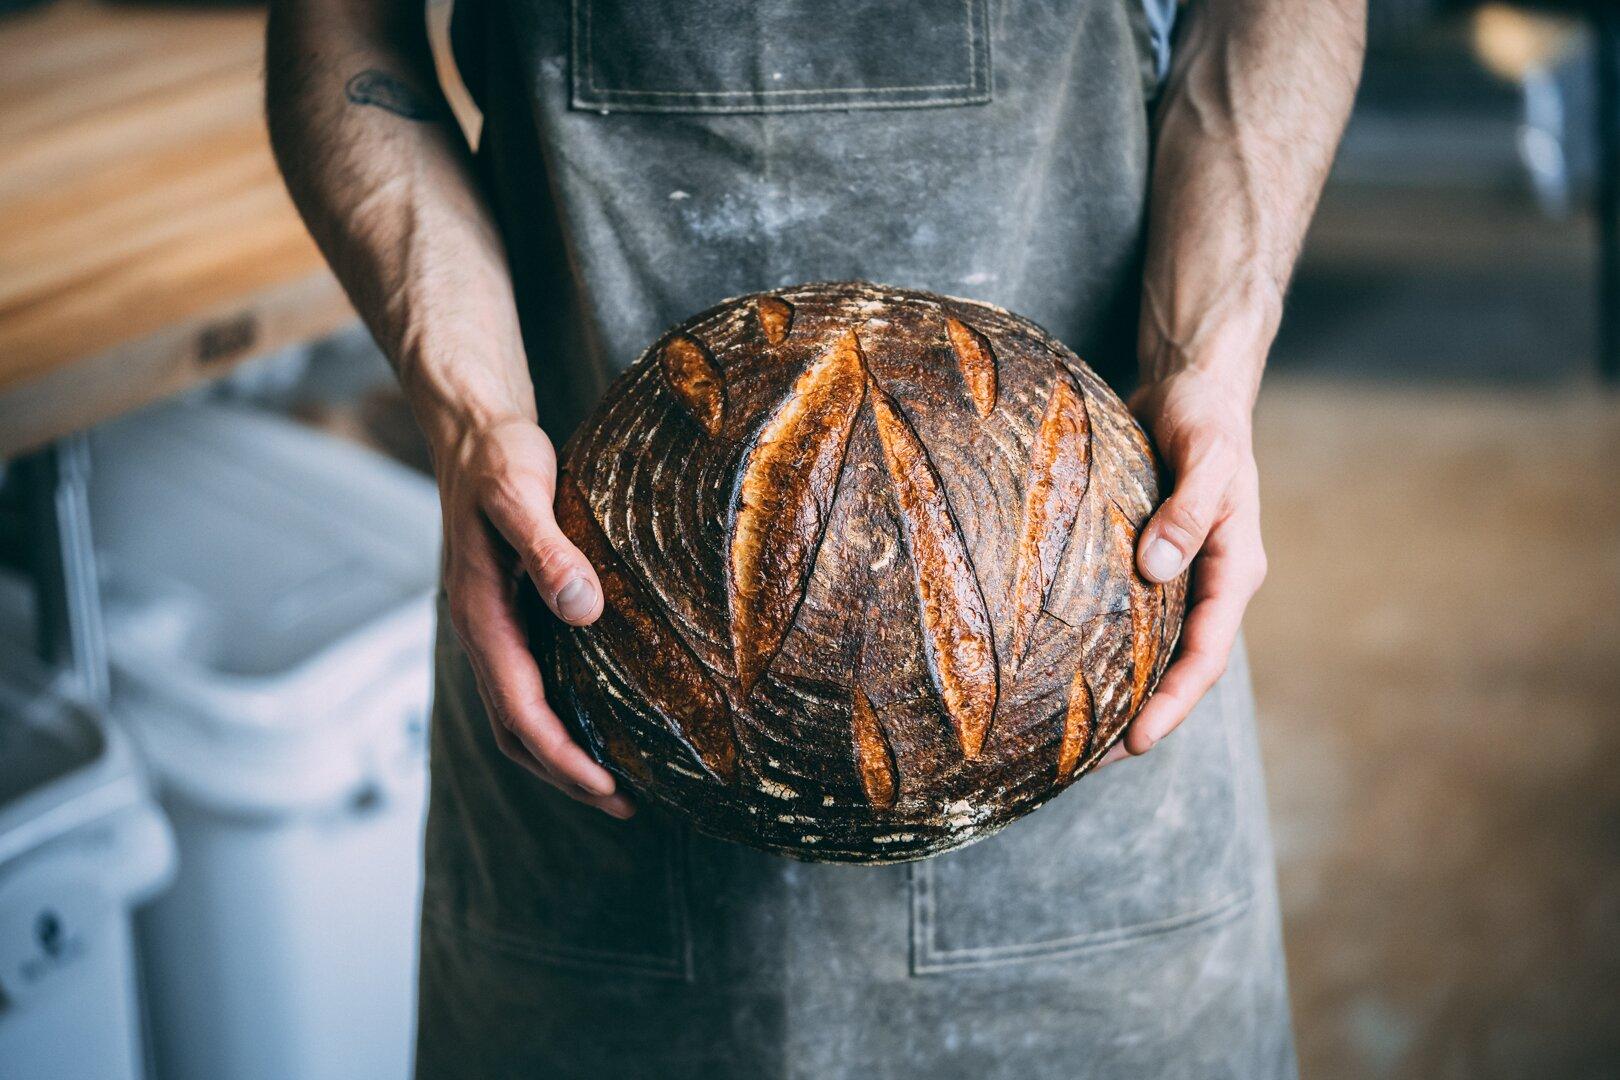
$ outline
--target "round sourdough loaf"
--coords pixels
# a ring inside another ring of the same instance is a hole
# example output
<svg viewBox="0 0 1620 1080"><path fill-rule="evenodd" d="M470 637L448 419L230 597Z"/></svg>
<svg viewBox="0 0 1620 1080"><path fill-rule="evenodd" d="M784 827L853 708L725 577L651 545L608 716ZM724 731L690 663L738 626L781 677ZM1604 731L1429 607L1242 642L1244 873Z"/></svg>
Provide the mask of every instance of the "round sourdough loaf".
<svg viewBox="0 0 1620 1080"><path fill-rule="evenodd" d="M706 833L807 859L874 863L912 859L965 845L1037 807L1094 765L1138 711L1163 671L1182 624L1186 580L1154 586L1134 572L1134 540L1159 499L1155 454L1118 397L1068 349L1030 321L989 304L864 282L809 283L730 299L670 329L619 379L564 450L557 497L558 522L596 567L605 591L605 614L588 629L553 626L541 647L552 702L608 768Z"/></svg>

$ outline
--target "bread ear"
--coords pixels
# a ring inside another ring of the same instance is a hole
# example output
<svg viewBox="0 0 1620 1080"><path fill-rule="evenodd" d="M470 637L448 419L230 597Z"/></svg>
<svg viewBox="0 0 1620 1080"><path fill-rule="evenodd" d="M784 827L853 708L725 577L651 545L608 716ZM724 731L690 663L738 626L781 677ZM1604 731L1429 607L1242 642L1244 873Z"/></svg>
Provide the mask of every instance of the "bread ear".
<svg viewBox="0 0 1620 1080"><path fill-rule="evenodd" d="M865 392L865 366L854 331L846 331L803 373L763 427L745 461L733 511L728 558L731 629L737 679L745 699L778 651L801 601L825 529L827 514L840 477L850 435Z"/></svg>
<svg viewBox="0 0 1620 1080"><path fill-rule="evenodd" d="M786 340L791 330L794 313L793 306L781 298L769 295L761 295L756 302L755 308L762 334L770 345L780 345Z"/></svg>
<svg viewBox="0 0 1620 1080"><path fill-rule="evenodd" d="M929 652L930 670L965 757L976 758L982 750L995 709L999 677L990 620L977 575L935 468L911 425L897 405L873 383L870 394L905 542L913 565L924 641Z"/></svg>
<svg viewBox="0 0 1620 1080"><path fill-rule="evenodd" d="M952 316L946 316L947 335L956 357L963 380L980 418L987 419L995 407L998 391L998 374L996 357L990 342L982 333Z"/></svg>
<svg viewBox="0 0 1620 1080"><path fill-rule="evenodd" d="M667 383L685 410L705 431L712 438L718 435L724 422L725 392L722 378L707 347L690 335L682 333L668 338L661 351L661 364Z"/></svg>
<svg viewBox="0 0 1620 1080"><path fill-rule="evenodd" d="M1088 488L1091 435L1089 417L1084 397L1063 368L1054 364L1057 374L1031 448L1025 481L1025 501L1015 556L1012 663L1020 664L1050 591L1058 563L1065 551Z"/></svg>

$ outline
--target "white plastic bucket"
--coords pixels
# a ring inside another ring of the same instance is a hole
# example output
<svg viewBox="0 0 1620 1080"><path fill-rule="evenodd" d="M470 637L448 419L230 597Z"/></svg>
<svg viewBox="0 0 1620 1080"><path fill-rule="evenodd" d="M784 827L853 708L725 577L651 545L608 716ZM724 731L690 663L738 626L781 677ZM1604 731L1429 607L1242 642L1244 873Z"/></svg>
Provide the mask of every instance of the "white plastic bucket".
<svg viewBox="0 0 1620 1080"><path fill-rule="evenodd" d="M92 437L91 514L102 572L115 714L130 727L156 780L178 841L181 863L173 888L138 920L158 1071L163 1080L401 1080L408 1075L414 1024L416 933L439 521L435 492L429 481L375 454L248 408L187 404L151 411L98 430Z"/></svg>
<svg viewBox="0 0 1620 1080"><path fill-rule="evenodd" d="M46 689L41 675L12 660L0 672L0 966L0 1076L24 1080L136 1080L144 1075L142 1021L131 932L131 910L167 882L174 865L174 844L167 825L141 780L126 736Z"/></svg>

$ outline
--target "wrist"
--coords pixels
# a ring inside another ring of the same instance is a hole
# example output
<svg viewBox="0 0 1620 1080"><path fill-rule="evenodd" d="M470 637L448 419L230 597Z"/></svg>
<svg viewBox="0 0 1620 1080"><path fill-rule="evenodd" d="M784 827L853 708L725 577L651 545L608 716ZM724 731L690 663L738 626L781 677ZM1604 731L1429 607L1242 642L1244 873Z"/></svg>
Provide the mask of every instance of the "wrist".
<svg viewBox="0 0 1620 1080"><path fill-rule="evenodd" d="M411 412L423 434L436 472L442 475L446 468L462 468L474 457L479 446L499 437L504 429L515 427L535 428L537 420L532 393L525 397L515 393L469 393L464 379L458 386L446 387L442 383L409 377L402 367L401 380Z"/></svg>
<svg viewBox="0 0 1620 1080"><path fill-rule="evenodd" d="M520 432L538 432L538 426L532 416L517 412L502 415L482 415L475 419L455 420L443 415L433 428L423 425L430 456L435 474L442 485L453 477L465 477L491 471L491 467L511 457L506 451L512 444L510 439Z"/></svg>
<svg viewBox="0 0 1620 1080"><path fill-rule="evenodd" d="M472 345L441 345L430 348L412 344L400 349L394 363L405 398L429 449L436 470L467 461L470 448L512 425L534 427L537 421L534 393L522 354L487 343ZM503 361L487 359L491 354L507 356Z"/></svg>
<svg viewBox="0 0 1620 1080"><path fill-rule="evenodd" d="M1222 396L1230 397L1246 414L1254 405L1268 353L1281 319L1282 293L1268 282L1247 286L1232 284L1208 303L1168 305L1157 298L1151 287L1145 290L1138 345L1141 382L1144 388L1186 374L1196 375Z"/></svg>
<svg viewBox="0 0 1620 1080"><path fill-rule="evenodd" d="M1223 440L1246 453L1252 453L1253 408L1254 398L1245 385L1198 367L1190 366L1177 369L1157 381L1142 383L1128 402L1131 410L1158 441L1176 443L1213 438Z"/></svg>

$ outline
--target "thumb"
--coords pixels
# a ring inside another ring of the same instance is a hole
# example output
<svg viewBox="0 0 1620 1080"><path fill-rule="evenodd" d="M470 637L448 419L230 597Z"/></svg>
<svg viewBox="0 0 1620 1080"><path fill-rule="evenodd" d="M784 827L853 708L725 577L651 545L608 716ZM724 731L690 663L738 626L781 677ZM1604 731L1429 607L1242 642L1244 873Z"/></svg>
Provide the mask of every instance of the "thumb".
<svg viewBox="0 0 1620 1080"><path fill-rule="evenodd" d="M586 625L597 620L603 605L601 584L590 562L558 526L551 498L548 494L519 502L500 500L485 507L486 515L516 553L544 602L559 619L574 625Z"/></svg>
<svg viewBox="0 0 1620 1080"><path fill-rule="evenodd" d="M1153 515L1139 537L1137 559L1140 573L1150 581L1163 582L1171 580L1183 572L1203 545L1215 521L1235 473L1235 455L1227 452L1219 443L1194 458L1189 467L1177 478L1174 490Z"/></svg>

